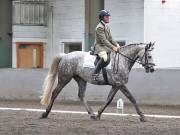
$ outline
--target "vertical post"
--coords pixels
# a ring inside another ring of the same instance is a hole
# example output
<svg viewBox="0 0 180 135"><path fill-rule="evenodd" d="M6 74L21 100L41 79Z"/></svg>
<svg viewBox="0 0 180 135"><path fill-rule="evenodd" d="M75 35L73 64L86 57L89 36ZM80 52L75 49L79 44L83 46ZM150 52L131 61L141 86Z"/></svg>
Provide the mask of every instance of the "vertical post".
<svg viewBox="0 0 180 135"><path fill-rule="evenodd" d="M10 0L0 0L0 10L1 8L0 17L0 68L8 67L12 67L12 1Z"/></svg>
<svg viewBox="0 0 180 135"><path fill-rule="evenodd" d="M87 52L94 43L94 31L97 24L99 20L98 17L98 12L103 9L104 9L104 0L85 0L85 31L84 38L85 48L85 52L86 50Z"/></svg>

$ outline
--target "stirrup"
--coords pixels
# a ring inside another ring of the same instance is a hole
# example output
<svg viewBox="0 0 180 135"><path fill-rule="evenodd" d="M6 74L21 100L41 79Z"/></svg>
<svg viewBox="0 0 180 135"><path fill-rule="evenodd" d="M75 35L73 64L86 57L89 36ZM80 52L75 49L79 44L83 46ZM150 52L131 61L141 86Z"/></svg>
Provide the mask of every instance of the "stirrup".
<svg viewBox="0 0 180 135"><path fill-rule="evenodd" d="M100 74L92 74L92 80L94 81L98 81L99 75Z"/></svg>

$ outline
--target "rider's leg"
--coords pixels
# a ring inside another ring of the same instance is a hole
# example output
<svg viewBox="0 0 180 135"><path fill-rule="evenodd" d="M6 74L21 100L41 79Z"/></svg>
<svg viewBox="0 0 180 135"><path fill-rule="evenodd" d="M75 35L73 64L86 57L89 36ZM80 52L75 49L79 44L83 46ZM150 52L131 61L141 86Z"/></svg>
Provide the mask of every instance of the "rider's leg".
<svg viewBox="0 0 180 135"><path fill-rule="evenodd" d="M93 74L99 74L100 71L105 62L104 61L102 58L100 58L97 63L95 68Z"/></svg>
<svg viewBox="0 0 180 135"><path fill-rule="evenodd" d="M98 62L100 59L100 58L97 54L94 64L96 66Z"/></svg>
<svg viewBox="0 0 180 135"><path fill-rule="evenodd" d="M110 53L111 52L107 53L107 60L104 65L103 67L106 67L110 62Z"/></svg>
<svg viewBox="0 0 180 135"><path fill-rule="evenodd" d="M92 73L93 79L93 80L97 80L95 79L98 78L100 70L104 67L107 60L107 53L104 51L103 51L98 54L98 55L100 59L98 61L94 70L93 75Z"/></svg>

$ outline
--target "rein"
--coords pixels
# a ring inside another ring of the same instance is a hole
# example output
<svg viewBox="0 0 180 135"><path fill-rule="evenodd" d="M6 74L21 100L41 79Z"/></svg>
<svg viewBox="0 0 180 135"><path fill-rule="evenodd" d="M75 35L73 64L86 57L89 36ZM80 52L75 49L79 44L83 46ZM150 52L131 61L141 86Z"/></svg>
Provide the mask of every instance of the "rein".
<svg viewBox="0 0 180 135"><path fill-rule="evenodd" d="M126 58L132 63L136 63L135 62L146 67L149 67L146 65L148 62L146 54L148 50L147 46L146 48L145 46L145 51L142 58L140 59L142 60L137 60L137 58L135 59L133 59L121 53L119 49L118 52L115 53L114 62L113 69L114 73L116 73L118 73L119 61L119 55L118 56L117 64L117 68L116 72L115 71L115 64L116 66L115 61L118 53L119 54L121 55ZM141 62L144 57L145 57L145 63ZM144 43L139 43L141 44L136 44L139 45Z"/></svg>
<svg viewBox="0 0 180 135"><path fill-rule="evenodd" d="M135 58L135 60L130 58L127 56L119 52L118 53L119 54L123 56L133 63L135 62L140 64L143 65L143 64L140 60L136 60ZM142 58L144 57L146 52L144 52L144 54ZM116 54L117 55L117 52Z"/></svg>

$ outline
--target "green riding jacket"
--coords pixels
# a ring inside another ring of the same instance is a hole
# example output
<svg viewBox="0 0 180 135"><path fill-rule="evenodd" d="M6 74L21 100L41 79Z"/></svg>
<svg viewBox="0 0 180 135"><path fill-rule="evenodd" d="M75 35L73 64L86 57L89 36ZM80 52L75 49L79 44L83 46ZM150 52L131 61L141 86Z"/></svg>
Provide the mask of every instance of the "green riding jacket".
<svg viewBox="0 0 180 135"><path fill-rule="evenodd" d="M118 43L114 40L113 39L110 32L110 28L106 25L105 24L102 20L97 26L95 30L95 54L98 54L99 52L106 51L106 52L110 51L110 48L111 50L113 46L117 46Z"/></svg>

